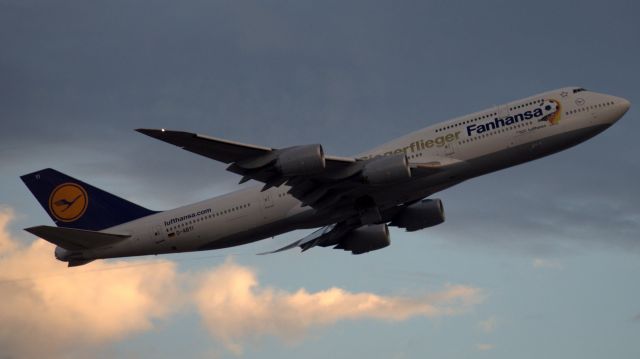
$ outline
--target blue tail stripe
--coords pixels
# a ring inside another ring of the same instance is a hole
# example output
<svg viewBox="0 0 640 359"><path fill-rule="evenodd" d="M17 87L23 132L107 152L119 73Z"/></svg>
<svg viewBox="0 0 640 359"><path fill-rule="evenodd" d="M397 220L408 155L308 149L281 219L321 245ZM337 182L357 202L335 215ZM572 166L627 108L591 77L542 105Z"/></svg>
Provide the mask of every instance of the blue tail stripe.
<svg viewBox="0 0 640 359"><path fill-rule="evenodd" d="M56 224L61 227L98 231L153 214L157 212L147 209L104 191L52 169L48 168L21 176L22 180ZM58 195L53 193L63 189Z"/></svg>

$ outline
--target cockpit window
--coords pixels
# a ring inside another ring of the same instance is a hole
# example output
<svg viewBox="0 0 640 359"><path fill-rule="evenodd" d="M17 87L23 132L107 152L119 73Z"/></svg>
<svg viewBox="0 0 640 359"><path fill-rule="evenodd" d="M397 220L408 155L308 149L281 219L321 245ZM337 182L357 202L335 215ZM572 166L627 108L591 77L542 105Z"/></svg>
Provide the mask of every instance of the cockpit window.
<svg viewBox="0 0 640 359"><path fill-rule="evenodd" d="M577 89L573 89L573 92L574 94L580 92L587 91L586 89L582 88L575 88Z"/></svg>

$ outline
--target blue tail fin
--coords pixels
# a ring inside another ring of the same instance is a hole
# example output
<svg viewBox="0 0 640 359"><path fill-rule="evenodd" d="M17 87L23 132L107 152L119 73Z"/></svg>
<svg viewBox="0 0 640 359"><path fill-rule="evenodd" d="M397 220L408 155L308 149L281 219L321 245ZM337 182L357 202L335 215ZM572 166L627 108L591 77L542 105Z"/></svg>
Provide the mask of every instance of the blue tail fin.
<svg viewBox="0 0 640 359"><path fill-rule="evenodd" d="M54 221L57 226L78 229L97 231L156 213L118 197L52 169L45 169L21 176L22 180Z"/></svg>

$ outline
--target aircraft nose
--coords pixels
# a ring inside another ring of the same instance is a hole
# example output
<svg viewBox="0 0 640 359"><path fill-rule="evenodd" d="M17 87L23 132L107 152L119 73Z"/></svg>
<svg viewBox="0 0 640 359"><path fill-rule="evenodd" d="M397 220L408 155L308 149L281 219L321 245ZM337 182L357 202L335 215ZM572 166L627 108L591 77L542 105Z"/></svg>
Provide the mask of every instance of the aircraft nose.
<svg viewBox="0 0 640 359"><path fill-rule="evenodd" d="M613 123L617 122L629 109L631 105L629 101L625 99L620 97L610 96L611 102L613 102L613 106L609 109L610 118L609 122Z"/></svg>
<svg viewBox="0 0 640 359"><path fill-rule="evenodd" d="M623 98L618 98L619 107L620 107L622 114L622 115L628 111L631 105L629 101Z"/></svg>
<svg viewBox="0 0 640 359"><path fill-rule="evenodd" d="M628 111L630 107L630 103L629 101L625 99L620 97L616 97L614 101L616 110L616 115L617 119L619 119Z"/></svg>

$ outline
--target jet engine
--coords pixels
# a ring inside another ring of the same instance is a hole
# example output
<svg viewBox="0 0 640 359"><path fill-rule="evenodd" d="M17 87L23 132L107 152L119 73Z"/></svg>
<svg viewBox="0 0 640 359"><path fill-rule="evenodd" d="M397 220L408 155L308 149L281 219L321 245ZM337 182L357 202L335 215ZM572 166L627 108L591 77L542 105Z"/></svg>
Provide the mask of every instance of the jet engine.
<svg viewBox="0 0 640 359"><path fill-rule="evenodd" d="M276 168L285 176L290 177L288 176L310 175L322 172L325 168L325 159L322 146L318 144L298 146L283 149L278 156L276 162Z"/></svg>
<svg viewBox="0 0 640 359"><path fill-rule="evenodd" d="M391 225L406 229L408 231L414 231L426 228L440 224L444 222L445 218L443 205L441 199L428 199L413 204L401 210L392 220Z"/></svg>
<svg viewBox="0 0 640 359"><path fill-rule="evenodd" d="M354 254L361 254L386 247L390 245L390 238L388 228L386 224L376 224L372 225L366 225L355 229L349 234L344 237L334 248L352 252Z"/></svg>
<svg viewBox="0 0 640 359"><path fill-rule="evenodd" d="M362 171L362 176L367 183L375 185L381 185L397 183L411 178L411 173L406 156L403 153L402 155L384 156L375 158L368 161Z"/></svg>

